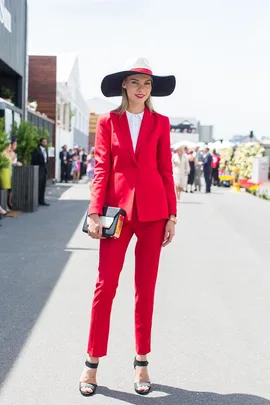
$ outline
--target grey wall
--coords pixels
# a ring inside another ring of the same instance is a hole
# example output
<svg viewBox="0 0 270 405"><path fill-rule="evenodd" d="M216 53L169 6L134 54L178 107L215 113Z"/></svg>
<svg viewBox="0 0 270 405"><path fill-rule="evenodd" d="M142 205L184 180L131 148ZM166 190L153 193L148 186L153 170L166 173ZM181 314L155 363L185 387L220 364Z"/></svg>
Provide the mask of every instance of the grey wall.
<svg viewBox="0 0 270 405"><path fill-rule="evenodd" d="M2 5L5 4L5 8L11 13L11 33L7 30L2 22L0 24L0 58L17 73L21 76L25 77L26 53L27 22L27 0L0 0L0 20L1 22L3 18L3 10Z"/></svg>

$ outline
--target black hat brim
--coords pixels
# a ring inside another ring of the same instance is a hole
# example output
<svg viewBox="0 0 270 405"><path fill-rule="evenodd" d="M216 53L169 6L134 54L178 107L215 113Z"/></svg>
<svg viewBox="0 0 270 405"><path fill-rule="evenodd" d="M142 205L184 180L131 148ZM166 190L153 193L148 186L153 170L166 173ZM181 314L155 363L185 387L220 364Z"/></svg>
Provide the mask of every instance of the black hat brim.
<svg viewBox="0 0 270 405"><path fill-rule="evenodd" d="M122 84L124 79L129 76L137 74L146 74L142 72L130 71L123 71L119 72L105 76L101 84L101 90L104 96L109 97L116 97L122 95ZM168 96L172 94L175 88L176 84L176 79L174 75L164 76L148 75L152 77L153 84L152 82L152 87L151 96L156 97L161 97Z"/></svg>

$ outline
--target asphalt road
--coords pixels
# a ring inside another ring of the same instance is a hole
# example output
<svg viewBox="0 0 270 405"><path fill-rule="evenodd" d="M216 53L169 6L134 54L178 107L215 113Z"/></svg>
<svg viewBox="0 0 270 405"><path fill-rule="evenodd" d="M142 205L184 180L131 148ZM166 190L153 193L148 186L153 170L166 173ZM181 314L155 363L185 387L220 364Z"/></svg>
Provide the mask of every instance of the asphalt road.
<svg viewBox="0 0 270 405"><path fill-rule="evenodd" d="M96 275L98 244L80 231L87 204L88 192L86 184L73 187L51 187L49 191L50 207L40 209L37 213L4 219L0 231L0 385L0 405L75 405L90 403L94 405L128 404L177 405L270 405L270 321L270 203L245 194L236 194L223 189L215 189L211 195L199 194L185 195L179 206L179 222L174 242L163 250L157 289L153 334L153 351L149 357L151 378L154 384L154 391L147 397L141 397L133 392L134 371L132 367L134 352L133 323L133 239L128 252L113 310L109 351L109 356L101 361L98 376L99 388L95 397L83 398L78 391L78 382L84 362L89 324L89 314Z"/></svg>

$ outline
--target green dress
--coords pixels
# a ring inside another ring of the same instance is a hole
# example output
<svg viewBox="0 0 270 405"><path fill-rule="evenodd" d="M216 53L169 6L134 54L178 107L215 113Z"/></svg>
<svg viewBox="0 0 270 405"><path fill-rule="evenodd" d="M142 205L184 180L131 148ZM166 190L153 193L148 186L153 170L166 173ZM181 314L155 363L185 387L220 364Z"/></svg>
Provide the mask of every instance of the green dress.
<svg viewBox="0 0 270 405"><path fill-rule="evenodd" d="M12 187L12 161L11 157L7 155L7 159L8 158L10 163L8 167L1 170L0 171L0 189L5 189L10 190Z"/></svg>

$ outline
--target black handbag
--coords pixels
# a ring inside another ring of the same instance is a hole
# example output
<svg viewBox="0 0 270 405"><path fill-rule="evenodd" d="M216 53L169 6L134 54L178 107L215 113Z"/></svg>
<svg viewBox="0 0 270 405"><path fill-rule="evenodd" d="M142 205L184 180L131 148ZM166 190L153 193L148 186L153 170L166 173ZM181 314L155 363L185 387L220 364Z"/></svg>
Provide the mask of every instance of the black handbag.
<svg viewBox="0 0 270 405"><path fill-rule="evenodd" d="M118 238L120 237L123 224L126 213L125 209L120 208L105 206L103 209L103 214L100 218L102 222L103 227L102 232L102 236L106 238ZM85 218L82 229L83 232L88 233L88 221L89 219L88 214L88 210L87 210Z"/></svg>

